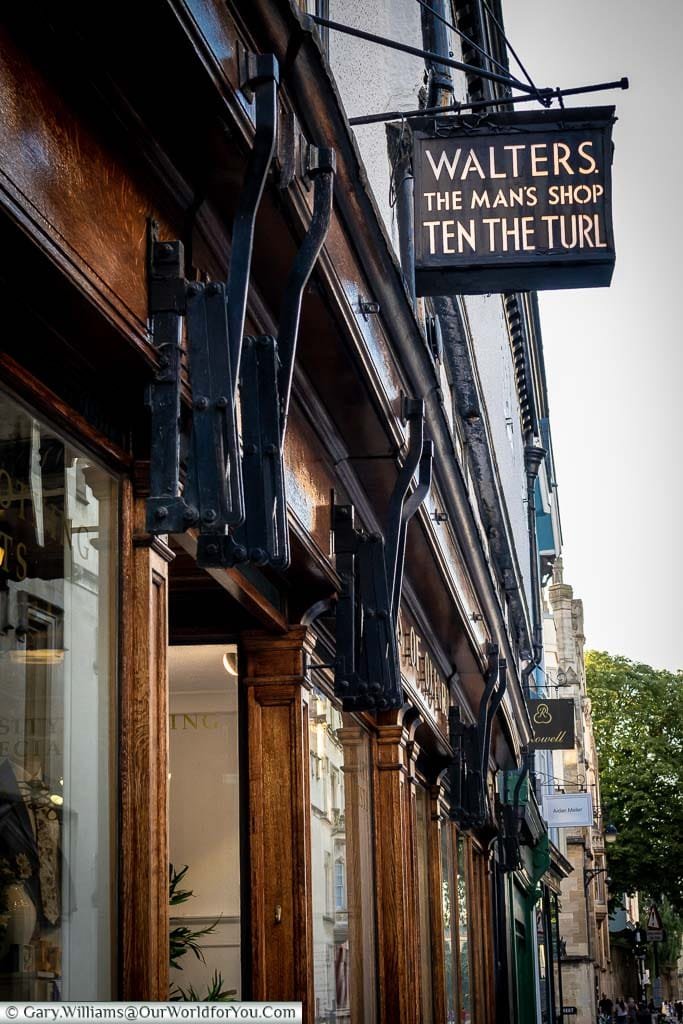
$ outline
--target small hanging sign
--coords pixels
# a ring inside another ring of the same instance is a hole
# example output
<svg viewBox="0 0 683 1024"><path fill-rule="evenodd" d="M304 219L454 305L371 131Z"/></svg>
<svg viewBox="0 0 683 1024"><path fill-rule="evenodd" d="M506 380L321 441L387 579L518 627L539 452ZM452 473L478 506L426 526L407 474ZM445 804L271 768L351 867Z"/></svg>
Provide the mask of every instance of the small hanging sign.
<svg viewBox="0 0 683 1024"><path fill-rule="evenodd" d="M610 284L615 261L611 208L612 127L615 107L603 107L486 114L485 118L433 121L433 130L414 133L413 165L415 180L415 262L417 293L421 295L461 294L605 286Z"/></svg>
<svg viewBox="0 0 683 1024"><path fill-rule="evenodd" d="M530 749L573 749L575 744L575 720L574 701L570 699L528 699L527 704L534 733L533 739L530 743Z"/></svg>
<svg viewBox="0 0 683 1024"><path fill-rule="evenodd" d="M543 815L549 827L566 828L593 826L593 813L592 798L590 793L582 793L545 795L542 802Z"/></svg>

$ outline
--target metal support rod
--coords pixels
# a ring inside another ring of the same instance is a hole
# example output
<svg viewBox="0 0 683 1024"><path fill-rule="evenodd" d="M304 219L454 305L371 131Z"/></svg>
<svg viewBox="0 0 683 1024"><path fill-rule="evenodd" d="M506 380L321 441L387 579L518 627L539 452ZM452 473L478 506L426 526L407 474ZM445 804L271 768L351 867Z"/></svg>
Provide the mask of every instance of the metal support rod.
<svg viewBox="0 0 683 1024"><path fill-rule="evenodd" d="M296 351L297 338L304 290L312 272L325 240L331 219L335 168L335 150L327 148L316 150L316 166L309 169L309 176L314 179L314 201L312 218L307 232L296 257L288 278L282 303L278 336L278 349L281 366L279 374L279 388L281 399L280 422L282 447L286 430Z"/></svg>
<svg viewBox="0 0 683 1024"><path fill-rule="evenodd" d="M432 15L462 39L471 48L500 69L503 73L507 73L508 70L505 65L495 59L481 47L470 37L460 30L456 25L449 21L428 5L425 0L416 0L422 7L431 12ZM513 78L510 72L511 81L518 85L518 80Z"/></svg>
<svg viewBox="0 0 683 1024"><path fill-rule="evenodd" d="M484 740L481 755L482 758L481 763L482 781L486 779L487 761L489 754L493 722L499 707L502 702L507 686L507 664L505 659L498 658L498 687L494 692L489 705L484 736Z"/></svg>
<svg viewBox="0 0 683 1024"><path fill-rule="evenodd" d="M393 589L391 596L391 608L393 619L396 622L399 613L405 556L405 549L408 523L426 498L431 485L434 443L430 440L424 440L418 470L418 485L404 503L401 515L401 528L399 533Z"/></svg>
<svg viewBox="0 0 683 1024"><path fill-rule="evenodd" d="M400 585L398 561L402 545L402 535L407 529L407 521L403 517L403 511L412 479L419 465L423 450L424 438L424 400L406 400L406 415L409 425L408 449L404 463L398 475L389 503L386 537L386 564L389 595L389 606L393 610L396 600L400 601Z"/></svg>
<svg viewBox="0 0 683 1024"><path fill-rule="evenodd" d="M484 749L489 718L489 703L494 690L499 680L499 649L497 644L491 644L489 648L487 667L485 678L485 687L480 702L477 725L478 751L480 762L477 767L483 779L484 761Z"/></svg>
<svg viewBox="0 0 683 1024"><path fill-rule="evenodd" d="M600 874L608 874L608 868L599 868L595 869L584 869L584 887L587 892L588 887L595 877Z"/></svg>
<svg viewBox="0 0 683 1024"><path fill-rule="evenodd" d="M227 283L228 323L231 368L233 376L234 399L236 399L239 384L241 355L256 217L275 148L277 133L277 95L279 80L279 66L273 55L258 55L252 74L243 86L248 85L253 91L255 99L255 137L233 226L232 239L232 251Z"/></svg>
<svg viewBox="0 0 683 1024"><path fill-rule="evenodd" d="M398 120L407 120L416 118L436 116L451 113L472 112L494 106L502 106L524 102L530 102L537 98L533 95L523 95L504 98L475 101L469 104L454 104L447 106L433 107L403 111L392 111L360 116L349 119L349 125L356 126ZM614 89L629 89L629 79L624 77L617 81L567 89L539 89L539 96L545 100Z"/></svg>
<svg viewBox="0 0 683 1024"><path fill-rule="evenodd" d="M536 94L538 94L538 90L525 67L505 34L503 27L497 19L486 0L481 0L482 3L501 36L507 49L515 59L519 67Z"/></svg>
<svg viewBox="0 0 683 1024"><path fill-rule="evenodd" d="M307 16L310 21L327 28L415 56L434 63L469 73L510 86L514 86L532 94L536 91L513 78L482 69L434 52L415 47L369 33L359 29L336 22L312 14Z"/></svg>

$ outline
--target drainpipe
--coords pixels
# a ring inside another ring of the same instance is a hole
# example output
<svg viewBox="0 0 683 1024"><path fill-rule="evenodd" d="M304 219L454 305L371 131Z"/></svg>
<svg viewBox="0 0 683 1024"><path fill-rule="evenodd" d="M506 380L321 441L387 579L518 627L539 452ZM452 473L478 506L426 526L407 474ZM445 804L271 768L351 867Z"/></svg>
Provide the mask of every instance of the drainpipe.
<svg viewBox="0 0 683 1024"><path fill-rule="evenodd" d="M525 462L527 485L527 516L530 557L530 575L532 634L532 658L522 671L522 678L525 697L529 697L529 679L534 669L540 665L543 652L542 623L539 564L538 563L538 546L536 528L535 486L539 470L546 453L542 447L529 442L525 448Z"/></svg>
<svg viewBox="0 0 683 1024"><path fill-rule="evenodd" d="M530 555L530 574L532 633L532 657L522 671L522 685L524 696L528 699L530 695L530 677L535 668L541 664L543 653L542 619L538 546L536 526L535 486L539 470L546 453L542 447L529 440L525 447L525 462L527 485L527 513ZM534 753L529 753L527 770L529 770L535 791L537 786L535 773L533 769Z"/></svg>
<svg viewBox="0 0 683 1024"><path fill-rule="evenodd" d="M395 171L396 183L396 212L399 238L400 260L404 279L414 308L416 303L415 268L414 191L414 180L410 153L401 153L398 158Z"/></svg>
<svg viewBox="0 0 683 1024"><path fill-rule="evenodd" d="M399 125L387 124L387 138L392 170L390 201L394 204L399 238L399 256L405 284L414 308L416 304L415 283L414 182L412 163L412 132L406 121Z"/></svg>
<svg viewBox="0 0 683 1024"><path fill-rule="evenodd" d="M447 28L442 19L449 20L450 13L447 9L446 0L426 0L434 13L429 12L425 7L421 8L423 42L425 49L447 57L451 56ZM454 91L450 68L431 61L425 61L429 76L426 107L450 105L453 101Z"/></svg>

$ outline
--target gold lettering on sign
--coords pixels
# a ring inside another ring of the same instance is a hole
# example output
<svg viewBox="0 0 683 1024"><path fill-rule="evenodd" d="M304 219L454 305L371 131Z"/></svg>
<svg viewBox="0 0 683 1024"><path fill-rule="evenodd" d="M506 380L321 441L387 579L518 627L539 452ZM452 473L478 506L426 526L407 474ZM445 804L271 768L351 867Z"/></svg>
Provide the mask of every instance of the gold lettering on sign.
<svg viewBox="0 0 683 1024"><path fill-rule="evenodd" d="M192 712L182 713L178 712L169 714L170 731L196 731L202 729L212 730L220 727L221 723L219 719L228 715L228 712L216 711L218 712Z"/></svg>

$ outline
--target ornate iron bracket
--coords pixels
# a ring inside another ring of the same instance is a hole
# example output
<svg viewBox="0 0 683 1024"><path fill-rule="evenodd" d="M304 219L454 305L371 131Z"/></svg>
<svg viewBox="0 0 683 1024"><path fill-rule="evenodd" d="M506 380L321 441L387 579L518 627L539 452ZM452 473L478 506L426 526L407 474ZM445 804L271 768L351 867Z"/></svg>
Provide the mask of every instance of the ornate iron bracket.
<svg viewBox="0 0 683 1024"><path fill-rule="evenodd" d="M399 707L403 704L403 697L397 636L397 620L401 594L407 529L410 520L426 497L431 481L433 445L424 439L424 403L420 400L411 400L405 404L409 426L408 452L390 500L386 541L379 534L369 534L355 526L353 506L336 504L333 511L333 528L337 569L342 579L342 588L336 608L336 636L335 691L345 710L378 710ZM410 484L418 467L418 485L409 496Z"/></svg>
<svg viewBox="0 0 683 1024"><path fill-rule="evenodd" d="M272 55L251 55L247 63L247 76L242 84L252 92L255 106L255 138L234 223L228 284L203 284L185 281L183 245L178 241L159 242L154 224L150 233L149 272L152 333L159 356L157 372L147 394L152 422L150 485L152 494L147 503L147 529L152 533L175 533L199 525L198 564L221 565L226 545L233 549L234 560L246 558L227 531L243 522L245 512L235 406L256 217L275 147L277 128L278 63ZM192 418L184 489L180 479L182 318L186 318L190 381L193 397Z"/></svg>
<svg viewBox="0 0 683 1024"><path fill-rule="evenodd" d="M487 783L487 770L493 721L504 695L507 684L507 666L505 660L500 658L498 644L490 644L488 650L484 691L482 695L476 724L467 725L461 721L458 707L451 707L449 711L449 725L450 739L455 755L449 769L451 796L451 818L464 828L481 828L486 822L488 814Z"/></svg>
<svg viewBox="0 0 683 1024"><path fill-rule="evenodd" d="M246 561L282 568L290 564L283 454L303 294L327 234L332 212L335 151L309 145L305 172L314 189L312 218L287 281L281 311L279 337L243 338L256 216L273 156L277 132L278 65L274 57L245 54L242 88L255 102L255 138L233 227L231 258L227 284L188 282L183 277L184 254L181 242L159 242L153 227L150 248L150 316L160 365L147 395L152 417L151 494L147 506L147 526L151 533L181 532L192 526L199 526L197 563L207 567L228 567ZM185 486L181 487L181 318L186 317L189 375L193 398L191 430L186 458ZM238 388L241 396L241 452L236 413Z"/></svg>
<svg viewBox="0 0 683 1024"><path fill-rule="evenodd" d="M235 533L239 548L252 563L286 568L290 561L284 469L284 447L303 294L325 240L331 218L335 167L335 150L310 146L306 174L314 183L313 211L310 224L296 257L286 284L281 310L278 338L263 336L246 339L240 384L243 446L243 468L246 514L244 525ZM234 549L227 551L223 565L234 565Z"/></svg>

